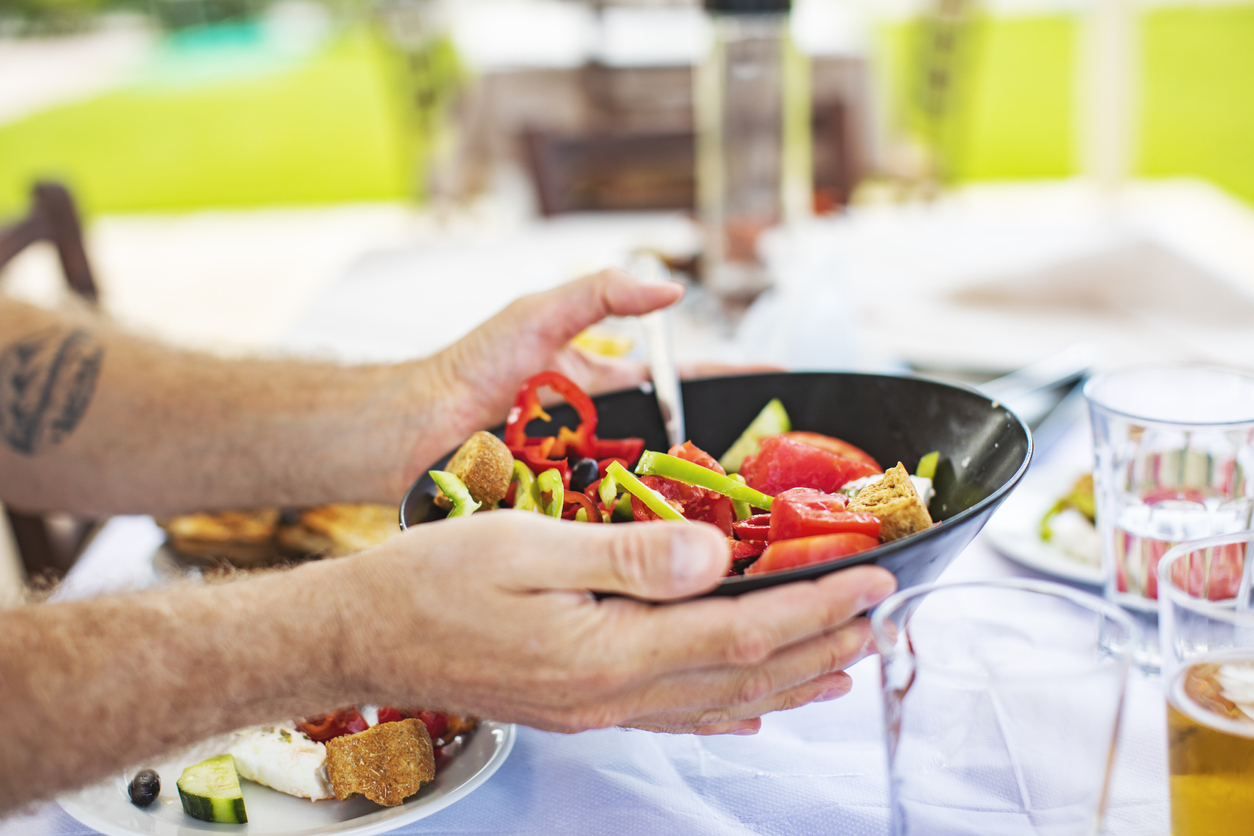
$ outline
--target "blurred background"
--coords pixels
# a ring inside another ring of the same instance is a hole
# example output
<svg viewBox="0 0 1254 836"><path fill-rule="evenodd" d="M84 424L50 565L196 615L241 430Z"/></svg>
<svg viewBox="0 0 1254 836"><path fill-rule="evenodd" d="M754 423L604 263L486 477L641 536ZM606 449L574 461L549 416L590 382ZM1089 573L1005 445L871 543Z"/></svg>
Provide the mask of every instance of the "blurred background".
<svg viewBox="0 0 1254 836"><path fill-rule="evenodd" d="M1150 360L1182 360L1254 368L1254 3L1210 0L501 0L0 0L0 292L44 305L93 306L125 327L175 344L230 355L288 353L354 362L408 358L436 352L516 297L652 251L690 288L673 319L679 359L777 363L791 368L910 371L978 384L1026 368L1027 389L1090 369ZM633 323L608 322L580 338L593 351L645 354Z"/></svg>
<svg viewBox="0 0 1254 836"><path fill-rule="evenodd" d="M804 78L788 95L805 95L806 192L742 241L762 268L758 283L730 291L700 281L702 251L695 143L700 69L717 39L710 13L692 0L0 0L0 217L16 221L30 211L36 181L62 183L77 203L101 307L126 325L185 345L228 353L282 350L328 354L352 361L433 351L516 295L654 249L695 280L679 331L681 354L814 367L901 368L995 375L1083 343L1108 362L1158 355L1249 365L1254 255L1248 206L1254 197L1254 111L1247 92L1254 75L1254 3L1129 0L797 0L784 20ZM67 291L51 246L31 246L0 271L3 291L46 304L64 304Z"/></svg>

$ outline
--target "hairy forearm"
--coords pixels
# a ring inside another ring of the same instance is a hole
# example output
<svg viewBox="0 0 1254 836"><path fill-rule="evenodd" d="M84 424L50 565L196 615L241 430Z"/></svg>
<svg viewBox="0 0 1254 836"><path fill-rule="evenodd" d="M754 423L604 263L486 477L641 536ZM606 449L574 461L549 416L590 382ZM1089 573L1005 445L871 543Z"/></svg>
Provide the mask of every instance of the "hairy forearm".
<svg viewBox="0 0 1254 836"><path fill-rule="evenodd" d="M179 587L153 592L31 607L0 614L0 713L7 741L0 748L0 811L90 782L174 748L247 725L309 715L338 707L353 696L341 673L343 592L350 586L335 563L319 563L241 583Z"/></svg>
<svg viewBox="0 0 1254 836"><path fill-rule="evenodd" d="M449 442L438 421L445 409L428 363L352 367L292 361L228 360L178 351L131 337L90 318L73 319L0 298L0 500L28 510L64 510L88 514L155 513L344 501L396 502L403 489L416 438L437 457Z"/></svg>

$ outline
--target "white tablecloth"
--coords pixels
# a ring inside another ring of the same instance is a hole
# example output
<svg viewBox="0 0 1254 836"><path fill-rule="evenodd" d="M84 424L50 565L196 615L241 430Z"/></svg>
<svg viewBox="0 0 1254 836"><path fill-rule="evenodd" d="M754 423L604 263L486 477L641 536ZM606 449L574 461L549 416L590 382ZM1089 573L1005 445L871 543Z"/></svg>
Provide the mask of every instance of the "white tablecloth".
<svg viewBox="0 0 1254 836"><path fill-rule="evenodd" d="M466 799L399 832L418 834L789 834L886 834L890 826L877 659L853 667L854 689L846 698L767 717L757 737L694 738L614 730L564 736L522 729L511 757L491 780ZM507 242L456 242L411 253L391 253L364 260L307 313L286 348L356 359L384 359L419 354L439 347L518 293L551 285L624 254L633 245L681 247L692 228L682 218L647 216L636 221L574 220L545 226ZM1107 832L1121 836L1161 836L1168 832L1164 708L1160 682L1132 674L1108 811ZM148 518L117 518L105 528L66 582L66 594L148 586L156 580L151 559L162 535ZM690 309L689 357L714 356L735 359L734 348L754 347L739 358L794 361L797 340L765 354L791 290L778 295L776 323L749 321L759 336L721 339L716 328L700 332L702 311ZM993 552L980 537L947 570L944 580L1035 575ZM0 822L0 836L90 833L53 803ZM1083 469L1083 425L1078 425L1062 445L1042 452L1039 463L1046 467ZM819 259L806 268L813 274L791 287L817 287L829 264ZM836 365L845 349L837 347L813 365ZM824 316L841 316L836 297ZM807 292L793 300L814 301ZM459 304L473 297L474 309Z"/></svg>
<svg viewBox="0 0 1254 836"><path fill-rule="evenodd" d="M846 698L766 717L760 734L754 737L702 738L610 730L567 736L522 729L510 758L489 782L459 803L397 832L411 834L711 834L746 834L883 836L889 832L888 794L877 659L869 659L851 669L855 687ZM1125 719L1114 775L1106 832L1120 836L1162 836L1168 832L1164 708L1159 682L1134 673L1128 687ZM81 595L92 590L134 588L156 581L151 556L162 535L148 517L116 518L104 529L67 583L67 593ZM0 822L0 836L94 833L51 803ZM978 538L947 571L945 579L1034 575L997 555Z"/></svg>

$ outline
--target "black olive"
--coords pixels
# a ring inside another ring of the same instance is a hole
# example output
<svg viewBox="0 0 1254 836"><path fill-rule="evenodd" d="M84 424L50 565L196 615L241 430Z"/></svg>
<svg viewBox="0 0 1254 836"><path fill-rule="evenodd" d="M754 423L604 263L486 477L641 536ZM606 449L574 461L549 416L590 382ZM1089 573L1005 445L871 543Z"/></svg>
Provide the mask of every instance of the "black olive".
<svg viewBox="0 0 1254 836"><path fill-rule="evenodd" d="M158 773L151 769L144 769L137 774L128 786L129 795L132 803L139 807L147 807L158 797L160 790L160 779Z"/></svg>
<svg viewBox="0 0 1254 836"><path fill-rule="evenodd" d="M597 462L590 458L582 458L575 461L572 466L569 490L581 493L600 478Z"/></svg>

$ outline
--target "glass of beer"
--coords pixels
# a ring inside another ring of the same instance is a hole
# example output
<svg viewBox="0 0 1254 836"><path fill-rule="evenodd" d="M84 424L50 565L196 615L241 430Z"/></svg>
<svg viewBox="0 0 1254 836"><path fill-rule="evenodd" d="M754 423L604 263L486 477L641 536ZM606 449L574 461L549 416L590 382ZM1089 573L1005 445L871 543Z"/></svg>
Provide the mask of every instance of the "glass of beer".
<svg viewBox="0 0 1254 836"><path fill-rule="evenodd" d="M1093 836L1100 828L1126 678L1138 633L1134 620L1116 605L1070 587L1034 580L1011 579L907 588L884 601L872 614L872 630L880 654L894 835L963 836L970 834L1046 833L1056 836Z"/></svg>
<svg viewBox="0 0 1254 836"><path fill-rule="evenodd" d="M1254 601L1251 597L1251 559L1254 555L1254 531L1195 540L1167 550L1158 565L1159 625L1163 671L1167 690L1168 740L1172 836L1233 836L1254 832Z"/></svg>
<svg viewBox="0 0 1254 836"><path fill-rule="evenodd" d="M1254 509L1254 376L1240 371L1196 365L1148 365L1110 371L1094 377L1085 385L1094 436L1096 520L1102 543L1106 595L1140 620L1145 641L1133 660L1145 672L1157 672L1160 664L1157 632L1157 566L1164 553L1174 545L1204 537L1229 534L1250 528ZM1215 569L1230 577L1241 572L1240 563Z"/></svg>

